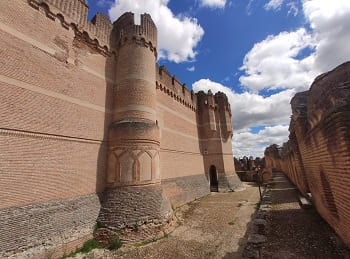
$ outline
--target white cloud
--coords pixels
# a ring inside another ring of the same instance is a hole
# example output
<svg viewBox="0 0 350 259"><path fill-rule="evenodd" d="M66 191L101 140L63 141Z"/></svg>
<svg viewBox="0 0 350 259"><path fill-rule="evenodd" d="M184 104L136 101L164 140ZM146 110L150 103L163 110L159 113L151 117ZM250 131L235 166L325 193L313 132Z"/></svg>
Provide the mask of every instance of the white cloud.
<svg viewBox="0 0 350 259"><path fill-rule="evenodd" d="M153 1L145 0L116 0L109 10L109 15L113 21L125 12L134 12L136 20L139 20L139 15L146 12L150 14L158 29L158 40L159 58L163 58L178 63L180 62L194 60L197 53L195 49L198 43L201 39L204 33L204 31L198 23L197 19L189 17L183 15L175 16L167 5L169 0L151 0Z"/></svg>
<svg viewBox="0 0 350 259"><path fill-rule="evenodd" d="M255 134L245 128L253 124L238 120L238 125L244 129L234 136L234 150L238 156L262 153L265 147L273 143L280 144L287 140L288 131L286 126L289 120L290 109L289 105L290 97L297 91L309 89L311 83L317 75L326 72L344 62L350 60L350 0L331 1L327 0L301 0L303 13L312 30L301 28L291 32L282 32L277 35L270 35L264 40L255 44L245 57L241 68L245 73L240 79L241 84L254 92L264 89L274 89L281 88L290 89L263 99L262 103L270 103L276 105L276 100L280 100L276 109L285 109L285 114L281 111L276 114L268 108L260 114L252 113L255 109L259 110L261 106L253 104L254 108L248 107L246 111L243 104L243 115L247 114L257 116L257 125L263 124L269 120L261 114L271 114L271 125L276 122L277 126L269 127ZM271 1L266 5L265 9L279 10L284 1ZM288 14L297 15L298 9L295 0L286 4L289 9ZM259 100L259 98L249 93L245 93L253 99ZM241 101L234 100L230 102L235 105ZM233 115L233 121L237 115L237 110ZM251 121L249 115L246 120Z"/></svg>
<svg viewBox="0 0 350 259"><path fill-rule="evenodd" d="M206 92L210 89L214 93L219 91L224 92L227 96L231 105L232 117L234 133L233 144L233 151L236 156L252 155L262 157L265 147L272 144L287 140L288 132L288 126L291 113L290 100L295 93L294 90L289 89L265 98L257 94L246 92L240 94L236 93L231 89L219 83L206 79L201 79L193 84L192 87L195 92L202 90ZM268 126L256 134L251 132L249 128L258 126Z"/></svg>
<svg viewBox="0 0 350 259"><path fill-rule="evenodd" d="M251 50L246 55L241 68L245 73L240 79L241 84L249 89L256 91L263 89L292 88L299 90L306 90L317 75L328 71L340 64L350 59L350 1L346 0L329 1L327 0L303 0L303 10L305 18L309 23L312 30L308 32L304 27L292 32L282 32L277 35L270 35L264 40L255 44ZM304 52L304 56L299 55ZM291 4L290 8L294 8Z"/></svg>
<svg viewBox="0 0 350 259"><path fill-rule="evenodd" d="M205 6L213 8L224 8L226 4L226 0L200 0L200 4L201 6Z"/></svg>
<svg viewBox="0 0 350 259"><path fill-rule="evenodd" d="M291 3L287 3L287 7L289 8L288 13L289 16L290 14L294 16L294 17L298 15L299 11L298 7L297 6L296 2L289 2Z"/></svg>
<svg viewBox="0 0 350 259"><path fill-rule="evenodd" d="M310 24L313 31L313 36L317 42L315 54L315 69L325 72L346 61L350 60L350 0L338 0L334 1L322 0L317 0L309 1L303 0L303 8L304 14Z"/></svg>
<svg viewBox="0 0 350 259"><path fill-rule="evenodd" d="M190 66L192 67L187 67L186 69L191 72L195 71L195 66Z"/></svg>
<svg viewBox="0 0 350 259"><path fill-rule="evenodd" d="M314 47L313 38L309 35L305 29L302 28L293 32L282 32L276 36L270 35L264 40L255 44L253 48L246 54L241 69L245 71L245 75L240 77L240 81L242 85L254 91L258 91L265 88L269 89L284 88L295 88L302 90L308 86L316 75L318 71L314 71L314 56L311 55L298 60L298 55L305 49Z"/></svg>
<svg viewBox="0 0 350 259"><path fill-rule="evenodd" d="M269 0L269 2L264 5L264 8L267 10L273 9L275 10L279 10L281 7L283 3L283 0Z"/></svg>
<svg viewBox="0 0 350 259"><path fill-rule="evenodd" d="M263 154L266 147L272 144L286 142L288 139L288 125L277 125L275 126L267 127L261 130L255 134L249 131L246 131L234 134L232 143L233 145L233 152L235 157L251 156L258 157L263 157Z"/></svg>

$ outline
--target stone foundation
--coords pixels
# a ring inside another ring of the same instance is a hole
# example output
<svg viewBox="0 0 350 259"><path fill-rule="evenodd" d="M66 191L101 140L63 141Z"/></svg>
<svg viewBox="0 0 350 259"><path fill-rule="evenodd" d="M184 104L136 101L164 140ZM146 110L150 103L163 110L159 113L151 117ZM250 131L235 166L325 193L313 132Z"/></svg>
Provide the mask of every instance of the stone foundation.
<svg viewBox="0 0 350 259"><path fill-rule="evenodd" d="M75 246L69 244L83 238L87 236L91 237L100 207L100 201L97 194L92 194L88 195L75 197L74 198L36 204L18 207L5 208L0 210L0 258L8 257L12 254L17 254L26 250L30 253L36 254L36 258L40 258L39 254L43 257L45 253L64 253L65 251L74 250ZM35 249L27 250L36 247L40 247L39 252ZM23 257L30 257L29 255Z"/></svg>
<svg viewBox="0 0 350 259"><path fill-rule="evenodd" d="M162 186L171 204L175 207L181 206L186 203L209 194L210 190L209 183L204 174L188 176L162 180Z"/></svg>
<svg viewBox="0 0 350 259"><path fill-rule="evenodd" d="M245 188L242 184L237 174L234 172L235 173L227 174L219 174L219 180L218 178L219 188L219 192L238 191L244 190Z"/></svg>
<svg viewBox="0 0 350 259"><path fill-rule="evenodd" d="M120 187L108 189L104 192L104 194L102 205L97 221L99 226L118 229L131 228L145 224L149 224L153 223L157 224L168 221L172 216L172 210L160 184L156 184L152 185L142 186Z"/></svg>

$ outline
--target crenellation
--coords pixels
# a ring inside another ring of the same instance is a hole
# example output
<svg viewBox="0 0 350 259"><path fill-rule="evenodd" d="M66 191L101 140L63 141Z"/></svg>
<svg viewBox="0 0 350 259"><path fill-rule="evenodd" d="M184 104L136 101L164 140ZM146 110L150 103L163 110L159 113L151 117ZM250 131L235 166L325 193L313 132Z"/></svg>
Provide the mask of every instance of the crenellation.
<svg viewBox="0 0 350 259"><path fill-rule="evenodd" d="M185 83L183 84L177 79L176 75L172 76L164 65L157 67L157 72L158 70L157 77L156 88L162 91L167 94L174 99L194 111L198 110L197 109L197 95L192 91L190 91Z"/></svg>
<svg viewBox="0 0 350 259"><path fill-rule="evenodd" d="M102 14L97 14L90 23L87 18L88 16L88 7L84 0L66 0L62 1L48 0L28 0L30 5L38 10L41 6L44 8L47 16L52 19L59 19L63 27L67 29L73 29L77 37L81 37L85 34L84 39L88 41L88 43L93 45L100 51L105 53L113 51L110 45L110 36L112 29L112 23L106 15Z"/></svg>

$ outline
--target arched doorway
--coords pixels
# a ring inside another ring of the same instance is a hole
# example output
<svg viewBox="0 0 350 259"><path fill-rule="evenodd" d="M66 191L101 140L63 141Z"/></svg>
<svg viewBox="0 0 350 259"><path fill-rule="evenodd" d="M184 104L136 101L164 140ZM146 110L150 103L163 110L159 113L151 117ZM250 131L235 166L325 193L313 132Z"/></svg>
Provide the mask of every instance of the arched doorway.
<svg viewBox="0 0 350 259"><path fill-rule="evenodd" d="M213 165L211 166L210 167L209 173L210 179L210 191L213 192L218 192L218 186L217 171L215 166Z"/></svg>

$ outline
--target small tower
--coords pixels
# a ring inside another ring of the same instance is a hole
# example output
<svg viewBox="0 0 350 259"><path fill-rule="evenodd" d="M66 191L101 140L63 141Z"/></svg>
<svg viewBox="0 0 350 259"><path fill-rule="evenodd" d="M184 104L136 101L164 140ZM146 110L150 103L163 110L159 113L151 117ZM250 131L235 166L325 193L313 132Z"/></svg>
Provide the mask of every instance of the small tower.
<svg viewBox="0 0 350 259"><path fill-rule="evenodd" d="M210 183L211 191L216 191L225 192L234 189L242 188L241 182L235 172L232 150L232 136L233 134L231 116L231 109L226 95L221 92L216 93L214 96L209 89L208 94L201 91L197 93L198 101L199 130L201 138L201 148L204 159L204 164L206 176Z"/></svg>
<svg viewBox="0 0 350 259"><path fill-rule="evenodd" d="M160 148L160 134L155 112L156 100L156 68L155 64L157 55L157 29L149 14L141 14L141 25L134 25L134 13L124 13L113 25L112 39L117 51L116 70L116 82L114 90L112 117L112 122L109 129L109 147L107 177L107 188L105 192L101 210L98 220L99 225L109 228L123 228L153 222L164 222L172 218L172 211L169 203L163 192L160 182L159 154Z"/></svg>

